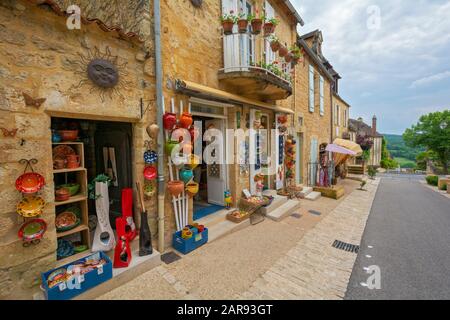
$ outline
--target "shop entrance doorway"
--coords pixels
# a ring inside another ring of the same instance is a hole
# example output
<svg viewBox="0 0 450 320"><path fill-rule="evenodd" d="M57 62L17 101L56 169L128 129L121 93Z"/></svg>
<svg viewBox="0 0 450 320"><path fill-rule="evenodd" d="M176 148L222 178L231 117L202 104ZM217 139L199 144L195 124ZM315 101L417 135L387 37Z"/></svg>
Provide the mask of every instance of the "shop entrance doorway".
<svg viewBox="0 0 450 320"><path fill-rule="evenodd" d="M52 122L51 126L55 133L61 130L78 130L78 141L82 143L84 147L83 163L87 173L87 182L91 182L95 177L101 174L107 174L111 179L111 183L108 189L110 206L109 218L111 226L115 229L115 219L122 216L121 198L122 190L126 188L133 188L132 173L132 125L128 123L105 121L87 120L64 118L52 118ZM55 185L66 183L71 183L74 177L76 177L76 172L63 175L59 175L55 176ZM89 214L95 215L95 201L89 199Z"/></svg>
<svg viewBox="0 0 450 320"><path fill-rule="evenodd" d="M226 127L224 118L220 117L210 117L202 115L197 115L193 112L194 118L194 122L201 122L202 130L202 163L194 171L194 181L200 184L199 192L194 198L193 219L197 220L208 215L216 213L224 208L224 193L227 187L227 168L225 162L225 131ZM221 133L222 144L216 141L217 137L211 136L204 132L209 129L217 129L216 133ZM210 151L210 156L215 160L210 163L205 163L205 155ZM210 145L214 143L214 148Z"/></svg>

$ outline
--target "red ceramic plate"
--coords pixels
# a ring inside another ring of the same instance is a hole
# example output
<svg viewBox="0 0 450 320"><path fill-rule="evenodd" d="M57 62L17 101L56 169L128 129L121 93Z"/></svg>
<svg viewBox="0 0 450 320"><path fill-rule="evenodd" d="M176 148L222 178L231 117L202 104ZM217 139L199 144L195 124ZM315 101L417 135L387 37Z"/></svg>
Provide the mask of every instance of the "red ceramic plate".
<svg viewBox="0 0 450 320"><path fill-rule="evenodd" d="M148 180L152 180L156 179L157 175L157 171L155 167L151 166L149 166L144 169L144 178Z"/></svg>
<svg viewBox="0 0 450 320"><path fill-rule="evenodd" d="M33 172L29 172L21 175L16 181L16 189L21 192L26 194L35 193L39 191L45 184L45 181L42 175Z"/></svg>

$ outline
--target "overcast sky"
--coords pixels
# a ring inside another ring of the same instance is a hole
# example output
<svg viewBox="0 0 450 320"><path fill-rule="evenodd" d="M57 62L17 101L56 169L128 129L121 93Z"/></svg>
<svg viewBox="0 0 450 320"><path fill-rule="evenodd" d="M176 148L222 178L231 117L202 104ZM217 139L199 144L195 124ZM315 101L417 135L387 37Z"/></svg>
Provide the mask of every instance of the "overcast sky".
<svg viewBox="0 0 450 320"><path fill-rule="evenodd" d="M375 113L378 118L378 132L402 134L406 128L417 122L420 115L439 110L450 109L450 0L291 0L306 23L299 29L302 34L317 29L322 30L324 39L323 53L343 78L340 82L340 95L352 105L351 118L363 117L368 124ZM376 19L379 10L381 19Z"/></svg>

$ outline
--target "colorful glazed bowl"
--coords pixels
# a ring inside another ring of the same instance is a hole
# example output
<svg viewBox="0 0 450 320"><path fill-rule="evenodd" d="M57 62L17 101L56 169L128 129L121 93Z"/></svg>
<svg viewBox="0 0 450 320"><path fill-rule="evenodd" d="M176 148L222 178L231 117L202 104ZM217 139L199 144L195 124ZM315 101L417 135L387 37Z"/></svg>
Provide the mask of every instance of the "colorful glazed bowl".
<svg viewBox="0 0 450 320"><path fill-rule="evenodd" d="M37 173L32 172L28 172L23 174L18 178L17 179L15 185L17 190L20 192L27 194L35 193L39 191L45 184L45 180L43 176Z"/></svg>
<svg viewBox="0 0 450 320"><path fill-rule="evenodd" d="M144 152L144 160L146 164L153 164L157 162L158 158L158 154L154 151L153 150L149 150Z"/></svg>
<svg viewBox="0 0 450 320"><path fill-rule="evenodd" d="M157 171L156 167L152 166L146 166L144 170L144 178L147 180L153 180L157 178Z"/></svg>
<svg viewBox="0 0 450 320"><path fill-rule="evenodd" d="M29 196L25 197L18 203L17 208L17 213L22 216L26 218L30 218L35 217L42 214L46 203L45 202L41 197L35 196Z"/></svg>

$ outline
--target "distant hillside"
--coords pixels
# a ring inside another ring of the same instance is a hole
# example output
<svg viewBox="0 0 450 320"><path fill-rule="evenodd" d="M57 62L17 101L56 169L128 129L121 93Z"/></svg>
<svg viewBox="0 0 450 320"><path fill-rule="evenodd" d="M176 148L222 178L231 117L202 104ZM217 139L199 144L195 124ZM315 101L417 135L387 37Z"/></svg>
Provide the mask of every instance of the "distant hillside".
<svg viewBox="0 0 450 320"><path fill-rule="evenodd" d="M402 167L407 168L413 167L416 161L416 156L425 149L417 148L412 148L406 145L401 135L383 134L387 142L387 148L393 158L397 160Z"/></svg>

